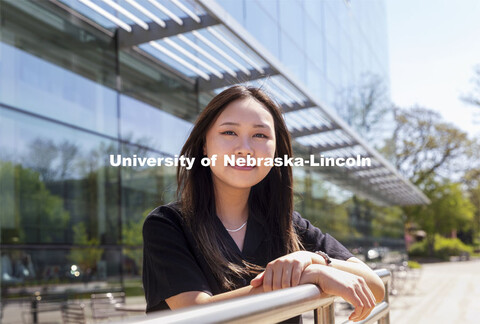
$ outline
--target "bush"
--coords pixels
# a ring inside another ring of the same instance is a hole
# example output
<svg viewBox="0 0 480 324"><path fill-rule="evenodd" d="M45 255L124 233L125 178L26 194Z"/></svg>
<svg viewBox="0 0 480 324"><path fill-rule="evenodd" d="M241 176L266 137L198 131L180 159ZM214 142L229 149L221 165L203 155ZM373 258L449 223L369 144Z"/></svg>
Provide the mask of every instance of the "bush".
<svg viewBox="0 0 480 324"><path fill-rule="evenodd" d="M457 238L445 238L440 235L436 234L435 236L434 253L433 257L435 257L444 260L449 260L450 256L458 256L467 254L472 256L473 252L473 248L465 244ZM424 241L413 243L408 252L409 256L416 257L426 257L430 256L428 252L427 240L422 240Z"/></svg>
<svg viewBox="0 0 480 324"><path fill-rule="evenodd" d="M434 245L435 256L445 260L448 260L450 256L458 256L466 254L471 255L473 252L473 248L465 244L457 238L453 239L448 239L437 235L435 239L435 247Z"/></svg>
<svg viewBox="0 0 480 324"><path fill-rule="evenodd" d="M421 266L418 262L409 260L408 263L408 267L411 269L420 269L421 267Z"/></svg>
<svg viewBox="0 0 480 324"><path fill-rule="evenodd" d="M426 240L422 240L424 241L417 242L411 245L408 251L409 257L416 257L427 256L428 252L427 249L427 245Z"/></svg>

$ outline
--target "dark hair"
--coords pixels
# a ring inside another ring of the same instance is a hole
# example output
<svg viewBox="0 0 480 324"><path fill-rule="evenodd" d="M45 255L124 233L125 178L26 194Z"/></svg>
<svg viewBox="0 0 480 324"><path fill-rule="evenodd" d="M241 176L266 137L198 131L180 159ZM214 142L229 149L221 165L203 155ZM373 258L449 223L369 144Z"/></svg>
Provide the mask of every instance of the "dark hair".
<svg viewBox="0 0 480 324"><path fill-rule="evenodd" d="M236 85L229 88L214 97L199 116L189 137L181 150L181 155L196 159L193 166L189 171L184 167L179 167L177 171L177 194L185 220L213 273L223 284L226 289L232 289L234 285L229 275L241 276L262 271L259 267L244 261L242 267L229 260L238 260L238 256L228 248L226 243L222 239L218 230L214 230L219 223L215 221L216 213L214 187L210 168L202 166L199 162L204 155L203 149L208 131L222 111L232 102L240 99L253 98L263 105L272 115L274 122L276 141L275 157L292 156L292 151L290 135L280 110L273 100L260 89ZM293 189L292 170L290 166L274 166L263 180L251 188L248 200L249 217L253 217L264 226L267 236L270 240L268 253L272 259L279 256L299 250L301 244L292 224L293 202Z"/></svg>

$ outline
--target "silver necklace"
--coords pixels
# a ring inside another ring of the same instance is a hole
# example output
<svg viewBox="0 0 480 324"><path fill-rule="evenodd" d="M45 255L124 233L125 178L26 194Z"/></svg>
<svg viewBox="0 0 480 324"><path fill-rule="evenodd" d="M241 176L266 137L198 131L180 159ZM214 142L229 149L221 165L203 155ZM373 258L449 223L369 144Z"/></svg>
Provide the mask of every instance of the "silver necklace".
<svg viewBox="0 0 480 324"><path fill-rule="evenodd" d="M239 228L231 230L231 229L226 228L227 231L230 232L237 232L241 230L247 223L248 219L244 224L242 224Z"/></svg>

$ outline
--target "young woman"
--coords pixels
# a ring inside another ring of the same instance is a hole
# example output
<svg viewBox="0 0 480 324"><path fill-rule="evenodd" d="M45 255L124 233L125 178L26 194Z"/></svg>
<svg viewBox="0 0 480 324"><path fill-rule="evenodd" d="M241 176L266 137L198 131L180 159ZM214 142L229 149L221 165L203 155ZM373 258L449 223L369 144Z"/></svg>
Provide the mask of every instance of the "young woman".
<svg viewBox="0 0 480 324"><path fill-rule="evenodd" d="M293 210L293 184L291 166L269 166L265 163L245 167L240 163L224 166L225 156L263 158L292 156L291 140L280 110L272 100L260 89L234 86L214 97L198 118L192 131L181 152L185 157L196 158L191 170L179 167L177 174L178 188L178 202L156 208L148 216L143 226L144 249L143 280L147 303L147 312L166 309L173 309L218 301L310 283L317 284L324 292L342 297L356 307L350 318L355 321L364 319L384 296L384 285L375 273L329 234L324 234ZM216 161L207 167L201 165L200 161L204 156ZM300 316L291 320L300 323Z"/></svg>

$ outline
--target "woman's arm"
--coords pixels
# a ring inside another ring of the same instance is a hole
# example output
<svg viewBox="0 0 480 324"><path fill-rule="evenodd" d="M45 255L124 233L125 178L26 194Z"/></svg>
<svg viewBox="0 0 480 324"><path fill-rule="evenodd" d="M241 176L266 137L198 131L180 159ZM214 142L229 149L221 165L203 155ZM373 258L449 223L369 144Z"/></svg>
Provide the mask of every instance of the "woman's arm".
<svg viewBox="0 0 480 324"><path fill-rule="evenodd" d="M316 264L326 266L325 259L319 255L308 251L298 251L276 259L268 264L265 271L251 281L251 285L255 287L263 285L264 291L269 291L296 286L300 283L300 277L303 271L311 264ZM331 258L331 263L327 266L356 275L364 279L374 296L377 303L383 300L385 292L384 285L382 281L367 265L357 258L351 256L347 261Z"/></svg>
<svg viewBox="0 0 480 324"><path fill-rule="evenodd" d="M305 284L309 283L318 285L325 293L340 296L353 305L355 308L349 319L355 321L364 320L375 306L373 296L362 278L356 275L330 267L323 266L318 264L311 264L302 272L299 284ZM165 300L172 310L173 309L227 300L238 297L257 294L264 292L263 285L256 287L250 285L235 290L211 296L204 292L198 291L192 291L181 293Z"/></svg>
<svg viewBox="0 0 480 324"><path fill-rule="evenodd" d="M377 303L383 301L385 293L385 287L380 277L367 265L359 259L354 257L352 257L345 261L331 258L332 263L329 265L336 269L348 272L354 274L363 278L372 292L374 296ZM326 265L325 260L320 256L313 253L314 255L312 258L313 263Z"/></svg>
<svg viewBox="0 0 480 324"><path fill-rule="evenodd" d="M166 299L167 304L172 310L174 309L196 305L210 303L220 301L229 300L229 299L243 296L252 295L264 292L263 286L258 287L254 287L250 285L238 289L223 293L212 296L204 292L198 291L192 291L181 293Z"/></svg>

